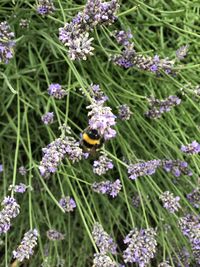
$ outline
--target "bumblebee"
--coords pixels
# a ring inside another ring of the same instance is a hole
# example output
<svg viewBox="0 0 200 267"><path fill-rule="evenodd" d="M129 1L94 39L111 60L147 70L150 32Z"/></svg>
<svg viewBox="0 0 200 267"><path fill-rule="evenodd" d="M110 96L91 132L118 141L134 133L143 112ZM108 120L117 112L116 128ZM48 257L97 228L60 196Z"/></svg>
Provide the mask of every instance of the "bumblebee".
<svg viewBox="0 0 200 267"><path fill-rule="evenodd" d="M87 127L83 132L82 134L81 145L83 149L87 152L91 154L94 154L97 150L101 148L104 142L104 141L103 137L99 134L98 130L94 129L92 129L89 127Z"/></svg>

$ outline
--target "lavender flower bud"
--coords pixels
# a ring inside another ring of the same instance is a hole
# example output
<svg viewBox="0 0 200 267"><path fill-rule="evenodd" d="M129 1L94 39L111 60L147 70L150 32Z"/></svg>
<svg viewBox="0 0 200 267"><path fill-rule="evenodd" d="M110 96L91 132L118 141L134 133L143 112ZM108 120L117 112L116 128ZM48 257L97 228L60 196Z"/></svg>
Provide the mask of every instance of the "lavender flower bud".
<svg viewBox="0 0 200 267"><path fill-rule="evenodd" d="M102 226L102 225L97 222L96 222L93 227L93 229L92 234L95 242L101 253L102 252L109 252L113 254L116 254L117 245L116 244L110 236L104 230Z"/></svg>
<svg viewBox="0 0 200 267"><path fill-rule="evenodd" d="M0 173L3 172L3 166L4 165L0 164Z"/></svg>
<svg viewBox="0 0 200 267"><path fill-rule="evenodd" d="M166 172L171 172L175 177L179 177L181 175L186 175L190 176L192 175L192 171L188 169L188 163L183 161L177 160L162 160L162 164L163 168Z"/></svg>
<svg viewBox="0 0 200 267"><path fill-rule="evenodd" d="M127 104L123 104L123 105L118 106L118 116L121 120L126 121L124 120L129 120L131 115L132 115L132 111L131 113L130 108Z"/></svg>
<svg viewBox="0 0 200 267"><path fill-rule="evenodd" d="M64 235L56 230L55 229L51 229L46 232L48 239L55 241L56 240L63 240L64 239Z"/></svg>
<svg viewBox="0 0 200 267"><path fill-rule="evenodd" d="M88 32L80 34L77 38L68 41L67 46L69 46L69 56L71 60L82 60L80 59L86 60L88 55L93 55L92 51L94 50L94 49L91 44L94 38L90 38Z"/></svg>
<svg viewBox="0 0 200 267"><path fill-rule="evenodd" d="M148 265L150 263L150 259L154 258L155 253L156 251L156 247L157 243L155 238L156 236L156 231L152 228L139 230L136 228L132 230L131 230L129 234L125 237L124 243L128 245L127 249L123 252L123 257L126 264L127 262L134 263L138 263L139 267L143 267Z"/></svg>
<svg viewBox="0 0 200 267"><path fill-rule="evenodd" d="M159 100L152 97L153 98L148 99L150 105L150 109L145 114L147 117L155 119L155 118L159 118L161 117L163 113L168 112L174 107L180 104L181 103L181 99L174 95L172 95L170 96L164 100Z"/></svg>
<svg viewBox="0 0 200 267"><path fill-rule="evenodd" d="M181 207L179 203L180 198L179 196L175 197L174 197L173 193L171 193L168 191L165 192L160 195L160 199L162 200L164 208L165 208L171 213L173 213L179 210Z"/></svg>
<svg viewBox="0 0 200 267"><path fill-rule="evenodd" d="M113 165L112 160L108 158L106 154L104 154L100 156L99 159L94 161L93 164L93 172L96 174L101 175L105 174L108 170L113 169L114 166Z"/></svg>
<svg viewBox="0 0 200 267"><path fill-rule="evenodd" d="M69 212L73 211L76 207L76 203L75 203L74 199L68 196L64 196L66 197L62 197L59 202L60 206L66 211L64 212Z"/></svg>
<svg viewBox="0 0 200 267"><path fill-rule="evenodd" d="M161 160L150 160L150 161L133 164L131 164L128 166L128 170L129 178L134 180L138 177L147 175L151 175L155 173L156 169L161 165Z"/></svg>
<svg viewBox="0 0 200 267"><path fill-rule="evenodd" d="M106 253L105 252L101 252L101 253L94 254L93 264L92 267L117 267L119 266L115 263L117 262L112 261L110 257L106 255Z"/></svg>
<svg viewBox="0 0 200 267"><path fill-rule="evenodd" d="M23 176L25 176L27 173L27 171L25 167L24 166L20 166L18 170L19 173Z"/></svg>
<svg viewBox="0 0 200 267"><path fill-rule="evenodd" d="M5 233L10 229L11 223L11 219L16 217L19 213L20 206L19 206L14 198L7 196L9 197L5 197L1 204L3 207L3 208L0 212L0 234Z"/></svg>
<svg viewBox="0 0 200 267"><path fill-rule="evenodd" d="M20 207L17 203L15 199L12 197L8 197L10 196L6 197L5 197L1 204L3 207L3 208L2 212L11 219L11 218L15 218L20 212Z"/></svg>
<svg viewBox="0 0 200 267"><path fill-rule="evenodd" d="M15 36L14 32L11 31L10 27L6 21L0 23L0 63L5 63L6 65L13 56L13 48L15 45L15 44L14 40L13 40Z"/></svg>
<svg viewBox="0 0 200 267"><path fill-rule="evenodd" d="M173 257L173 263L176 265L174 266L180 267L184 266L185 267L190 267L191 259L190 253L188 251L184 246L180 251L176 252L178 256L178 260L177 257Z"/></svg>
<svg viewBox="0 0 200 267"><path fill-rule="evenodd" d="M29 28L30 21L26 19L21 19L19 23L19 26L24 29L27 28Z"/></svg>
<svg viewBox="0 0 200 267"><path fill-rule="evenodd" d="M137 208L141 206L141 203L139 194L138 193L136 194L132 197L132 203L135 208Z"/></svg>
<svg viewBox="0 0 200 267"><path fill-rule="evenodd" d="M28 187L24 184L22 183L18 184L20 185L10 185L8 190L11 191L13 191L19 193L24 193Z"/></svg>
<svg viewBox="0 0 200 267"><path fill-rule="evenodd" d="M37 244L38 233L36 229L32 230L30 230L27 232L25 234L21 242L21 243L16 250L13 251L13 257L19 261L21 262L25 259L29 259L32 254L33 256L34 251L33 250L34 248Z"/></svg>
<svg viewBox="0 0 200 267"><path fill-rule="evenodd" d="M106 194L112 196L113 198L117 196L120 191L122 187L121 183L119 179L118 179L114 182L108 181L98 182L100 183L95 182L93 183L92 188L95 192L103 194Z"/></svg>
<svg viewBox="0 0 200 267"><path fill-rule="evenodd" d="M54 119L54 113L52 112L47 112L46 114L42 115L41 119L45 125L52 124Z"/></svg>
<svg viewBox="0 0 200 267"><path fill-rule="evenodd" d="M200 190L199 188L195 188L197 189L194 189L191 193L187 194L187 198L192 205L196 208L199 208L200 206Z"/></svg>
<svg viewBox="0 0 200 267"><path fill-rule="evenodd" d="M183 234L184 235L188 238L192 248L194 258L197 263L200 264L200 218L199 216L195 216L191 214L187 214L187 215L179 219L179 226Z"/></svg>
<svg viewBox="0 0 200 267"><path fill-rule="evenodd" d="M115 31L114 34L116 40L118 44L119 44L125 47L128 46L130 46L131 45L130 40L133 36L131 32L132 31L128 31L126 32L122 30L121 31L117 32L119 31Z"/></svg>
<svg viewBox="0 0 200 267"><path fill-rule="evenodd" d="M52 0L38 0L38 4L39 3L37 7L37 12L41 15L47 15L53 13L55 10L55 8Z"/></svg>
<svg viewBox="0 0 200 267"><path fill-rule="evenodd" d="M93 30L96 25L101 24L109 24L113 23L116 19L115 15L114 15L118 7L117 0L112 0L109 2L105 2L103 3L99 0L88 0L83 12L79 12L72 20L70 23L66 23L64 27L59 29L59 39L63 44L69 48L69 55L72 60L79 60L81 59L86 60L88 55L92 55L93 48L91 43L94 39L89 37L89 32Z"/></svg>
<svg viewBox="0 0 200 267"><path fill-rule="evenodd" d="M113 126L116 124L115 118L117 117L112 113L112 112L110 107L104 106L103 106L102 102L98 102L95 102L87 107L87 109L91 109L92 110L88 113L89 119L89 126L93 129L94 129L98 130L99 134L104 137L105 140L108 140L115 137L116 135L116 131L110 127Z"/></svg>
<svg viewBox="0 0 200 267"><path fill-rule="evenodd" d="M176 52L176 56L179 60L183 60L186 56L187 55L189 46L187 45L183 46L181 46Z"/></svg>
<svg viewBox="0 0 200 267"><path fill-rule="evenodd" d="M41 162L40 163L39 169L42 176L45 176L51 173L55 173L62 160L63 160L66 154L67 154L69 158L73 163L78 161L85 157L83 151L79 146L79 142L76 141L73 137L69 136L66 136L61 138L61 137L57 139L51 143L45 148L42 149L43 153L44 154Z"/></svg>
<svg viewBox="0 0 200 267"><path fill-rule="evenodd" d="M65 90L63 90L61 85L59 84L53 84L53 83L49 85L48 90L48 94L52 96L57 99L61 99L67 94Z"/></svg>
<svg viewBox="0 0 200 267"><path fill-rule="evenodd" d="M200 151L200 145L197 141L193 141L192 143L185 146L183 144L181 147L181 151L182 151L187 154L191 155L198 154Z"/></svg>

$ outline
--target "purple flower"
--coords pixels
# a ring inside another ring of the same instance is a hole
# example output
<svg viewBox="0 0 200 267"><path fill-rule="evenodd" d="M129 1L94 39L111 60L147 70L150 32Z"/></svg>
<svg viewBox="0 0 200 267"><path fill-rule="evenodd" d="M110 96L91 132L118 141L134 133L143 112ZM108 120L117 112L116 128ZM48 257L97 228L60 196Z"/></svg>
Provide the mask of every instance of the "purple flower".
<svg viewBox="0 0 200 267"><path fill-rule="evenodd" d="M150 105L150 109L145 114L147 117L155 119L156 118L160 118L164 112L168 112L174 107L180 104L181 103L181 99L174 95L172 95L167 98L163 100L156 99L152 97L148 99Z"/></svg>
<svg viewBox="0 0 200 267"><path fill-rule="evenodd" d="M162 200L164 208L165 208L171 213L173 213L179 210L181 207L179 203L180 197L178 196L174 197L173 193L171 193L168 191L165 192L160 195L160 199Z"/></svg>
<svg viewBox="0 0 200 267"><path fill-rule="evenodd" d="M8 190L11 191L11 190L18 193L24 193L28 187L24 184L22 183L18 184L20 185L13 185L15 186L11 185L10 185Z"/></svg>
<svg viewBox="0 0 200 267"><path fill-rule="evenodd" d="M154 258L155 253L156 251L156 247L157 243L155 237L156 239L156 231L152 228L139 230L136 228L132 230L131 230L124 240L124 243L128 246L124 252L123 253L124 262L127 263L138 263L139 267L143 267L148 265L150 263L150 259Z"/></svg>
<svg viewBox="0 0 200 267"><path fill-rule="evenodd" d="M191 155L198 154L200 151L200 145L197 141L193 141L192 143L185 146L183 144L181 147L181 151L182 151L187 154Z"/></svg>
<svg viewBox="0 0 200 267"><path fill-rule="evenodd" d="M61 198L59 202L60 206L66 211L64 212L69 212L73 211L76 207L76 203L75 203L74 199L68 196L65 196Z"/></svg>
<svg viewBox="0 0 200 267"><path fill-rule="evenodd" d="M19 23L19 26L24 29L27 28L29 28L30 21L26 19L21 19Z"/></svg>
<svg viewBox="0 0 200 267"><path fill-rule="evenodd" d="M136 193L132 198L132 203L135 209L136 208L137 208L141 206L141 202L140 197L138 193Z"/></svg>
<svg viewBox="0 0 200 267"><path fill-rule="evenodd" d="M118 106L118 118L124 121L127 120L129 120L131 115L132 115L132 111L131 113L130 108L127 104L123 104L123 105Z"/></svg>
<svg viewBox="0 0 200 267"><path fill-rule="evenodd" d="M108 234L109 233L105 232L101 224L97 222L96 222L93 227L93 229L92 234L95 242L101 253L102 252L109 252L113 254L116 254L116 250L117 246L115 242L113 240Z"/></svg>
<svg viewBox="0 0 200 267"><path fill-rule="evenodd" d="M46 232L48 239L55 241L56 240L63 240L64 239L64 235L56 230L55 229L51 229Z"/></svg>
<svg viewBox="0 0 200 267"><path fill-rule="evenodd" d="M52 124L54 119L54 113L52 112L47 112L46 114L42 115L41 119L45 125Z"/></svg>
<svg viewBox="0 0 200 267"><path fill-rule="evenodd" d="M21 242L21 243L16 250L13 251L13 257L19 261L21 262L26 259L29 259L32 254L33 256L34 250L33 250L37 243L38 233L36 229L32 230L30 230L27 232L25 234Z"/></svg>
<svg viewBox="0 0 200 267"><path fill-rule="evenodd" d="M116 132L114 129L110 128L116 124L115 118L116 120L116 117L112 112L111 108L106 106L103 106L103 103L98 101L99 102L95 101L94 103L88 106L87 105L87 109L91 109L92 110L88 113L89 119L89 125L91 129L95 129L98 130L99 134L104 137L105 140L108 140L113 138L116 136Z"/></svg>
<svg viewBox="0 0 200 267"><path fill-rule="evenodd" d="M55 8L52 0L38 0L37 12L41 15L47 15L53 13L55 10Z"/></svg>
<svg viewBox="0 0 200 267"><path fill-rule="evenodd" d="M183 60L186 56L187 55L189 46L187 45L183 46L181 46L176 52L176 56L179 60Z"/></svg>
<svg viewBox="0 0 200 267"><path fill-rule="evenodd" d="M63 44L69 48L69 55L72 60L82 60L80 59L86 60L88 55L92 55L93 48L92 45L93 38L90 38L89 33L91 31L99 24L101 25L106 24L110 24L114 22L116 18L114 15L118 7L117 0L113 0L109 2L103 3L99 0L88 0L83 12L79 12L72 20L70 23L66 23L64 27L59 29L59 39Z"/></svg>
<svg viewBox="0 0 200 267"><path fill-rule="evenodd" d="M126 32L122 30L121 31L117 32L119 31L115 31L114 34L115 38L118 43L119 44L124 46L125 47L130 45L131 44L130 40L133 36L131 32L132 31L128 31Z"/></svg>
<svg viewBox="0 0 200 267"><path fill-rule="evenodd" d="M67 94L65 90L63 90L61 85L59 84L53 84L53 83L49 85L48 90L48 94L52 96L57 99L61 99Z"/></svg>
<svg viewBox="0 0 200 267"><path fill-rule="evenodd" d="M18 170L19 173L23 176L25 176L27 173L27 171L25 167L24 166L20 166Z"/></svg>
<svg viewBox="0 0 200 267"><path fill-rule="evenodd" d="M179 226L183 234L184 235L188 238L191 245L192 250L195 261L199 264L200 264L200 217L191 214L187 214L186 216L180 218L179 221Z"/></svg>
<svg viewBox="0 0 200 267"><path fill-rule="evenodd" d="M5 197L1 204L3 208L0 212L0 234L5 233L10 229L11 223L11 219L16 217L19 213L20 206L19 206L14 198L7 196L9 197Z"/></svg>
<svg viewBox="0 0 200 267"><path fill-rule="evenodd" d="M113 165L112 160L108 158L106 154L105 153L99 157L99 159L94 161L93 164L93 172L99 175L105 174L108 170L113 169Z"/></svg>
<svg viewBox="0 0 200 267"><path fill-rule="evenodd" d="M0 173L3 172L3 164L0 164Z"/></svg>
<svg viewBox="0 0 200 267"><path fill-rule="evenodd" d="M76 141L73 137L69 136L66 136L58 138L56 140L51 143L46 147L42 149L43 155L42 160L40 163L39 169L42 176L47 176L51 173L55 173L62 160L63 160L66 155L68 155L69 159L74 163L80 160L86 156L82 149L79 146L79 142Z"/></svg>
<svg viewBox="0 0 200 267"><path fill-rule="evenodd" d="M147 175L151 175L155 173L156 169L161 165L161 160L149 160L151 161L137 163L135 164L131 164L128 166L128 170L129 178L134 180L138 177Z"/></svg>
<svg viewBox="0 0 200 267"><path fill-rule="evenodd" d="M187 198L192 205L196 208L199 208L200 206L200 190L199 188L195 188L197 189L194 189L191 193L187 194Z"/></svg>
<svg viewBox="0 0 200 267"><path fill-rule="evenodd" d="M112 260L108 255L107 256L105 252L100 252L102 253L98 253L94 254L93 264L92 267L119 267L119 266L116 262L112 261Z"/></svg>
<svg viewBox="0 0 200 267"><path fill-rule="evenodd" d="M122 38L119 34L115 35L115 37L118 43L123 44L123 48L120 54L114 56L112 59L114 63L122 67L127 68L134 66L142 70L143 70L155 73L157 75L161 75L163 71L164 72L168 74L173 74L174 72L174 61L172 60L167 59L169 58L160 59L158 55L156 55L153 57L150 56L137 54L134 48L134 43L132 43L127 39L126 35L130 37L130 32L127 33L123 31L121 31Z"/></svg>
<svg viewBox="0 0 200 267"><path fill-rule="evenodd" d="M120 191L122 187L121 183L119 179L118 178L115 182L107 181L100 182L98 183L99 182L94 182L92 186L92 188L95 192L103 194L106 194L112 196L113 198L117 196Z"/></svg>
<svg viewBox="0 0 200 267"><path fill-rule="evenodd" d="M12 57L13 57L13 52L14 54L13 48L15 45L15 44L14 40L13 40L15 36L14 32L11 31L10 27L6 21L0 23L0 62L7 64Z"/></svg>
<svg viewBox="0 0 200 267"><path fill-rule="evenodd" d="M167 172L171 172L175 177L179 177L181 175L186 175L190 176L192 175L192 171L188 169L188 163L183 161L177 160L162 160L162 165L163 169Z"/></svg>

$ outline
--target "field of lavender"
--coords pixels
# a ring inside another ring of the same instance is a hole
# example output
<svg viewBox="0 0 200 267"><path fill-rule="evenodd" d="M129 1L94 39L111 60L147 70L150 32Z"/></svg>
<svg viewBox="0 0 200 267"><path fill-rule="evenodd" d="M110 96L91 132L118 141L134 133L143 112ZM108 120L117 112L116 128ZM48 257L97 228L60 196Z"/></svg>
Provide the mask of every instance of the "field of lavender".
<svg viewBox="0 0 200 267"><path fill-rule="evenodd" d="M166 1L162 0L112 0L108 2L101 0L35 0L0 0L0 181L1 185L0 232L0 267L179 267L200 267L200 220L199 216L200 194L199 184L200 180L200 121L199 116L200 78L200 4L199 0Z"/></svg>

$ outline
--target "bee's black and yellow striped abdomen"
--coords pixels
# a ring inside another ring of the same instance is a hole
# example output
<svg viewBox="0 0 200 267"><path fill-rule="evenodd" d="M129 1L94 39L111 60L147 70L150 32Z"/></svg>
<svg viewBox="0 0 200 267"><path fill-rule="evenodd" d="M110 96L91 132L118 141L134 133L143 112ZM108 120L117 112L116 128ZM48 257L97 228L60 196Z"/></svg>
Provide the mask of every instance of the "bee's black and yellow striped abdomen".
<svg viewBox="0 0 200 267"><path fill-rule="evenodd" d="M82 139L82 145L87 148L90 149L96 149L100 147L101 147L101 146L103 142L102 138L101 137L98 133L98 131L94 129L87 129L83 132Z"/></svg>

